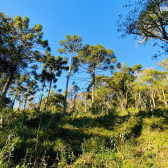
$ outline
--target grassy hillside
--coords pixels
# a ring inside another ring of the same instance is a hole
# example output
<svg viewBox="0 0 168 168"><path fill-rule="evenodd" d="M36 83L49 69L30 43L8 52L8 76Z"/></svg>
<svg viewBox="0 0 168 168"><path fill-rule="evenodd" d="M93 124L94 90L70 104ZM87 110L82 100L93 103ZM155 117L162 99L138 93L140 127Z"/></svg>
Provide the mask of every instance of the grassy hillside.
<svg viewBox="0 0 168 168"><path fill-rule="evenodd" d="M6 109L2 109L1 113L3 117L3 122L0 131L0 163L1 167L52 167L66 167L70 168L81 167L124 167L164 167L168 167L168 109L159 109L152 111L137 111L133 109L129 109L130 115L127 111L121 112L112 111L107 114L95 115L88 113L87 114L83 113L70 113L64 117L59 113L46 112L40 113L36 111L26 111L16 112Z"/></svg>

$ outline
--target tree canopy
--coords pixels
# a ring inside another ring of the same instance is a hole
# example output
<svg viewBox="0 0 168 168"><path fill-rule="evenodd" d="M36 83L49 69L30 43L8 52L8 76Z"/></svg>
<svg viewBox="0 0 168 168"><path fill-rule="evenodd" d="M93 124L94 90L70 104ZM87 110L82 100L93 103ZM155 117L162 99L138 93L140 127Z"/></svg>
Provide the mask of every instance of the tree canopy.
<svg viewBox="0 0 168 168"><path fill-rule="evenodd" d="M155 42L154 45L158 44L167 54L168 34L167 30L168 22L168 8L167 10L168 4L167 0L136 0L131 3L125 6L128 8L130 8L129 12L125 15L121 14L118 20L118 31L122 33L121 34L123 37L127 35L134 35L135 39L138 40L139 44L141 44L150 40L156 40L156 44ZM159 41L160 42L162 43L160 45Z"/></svg>

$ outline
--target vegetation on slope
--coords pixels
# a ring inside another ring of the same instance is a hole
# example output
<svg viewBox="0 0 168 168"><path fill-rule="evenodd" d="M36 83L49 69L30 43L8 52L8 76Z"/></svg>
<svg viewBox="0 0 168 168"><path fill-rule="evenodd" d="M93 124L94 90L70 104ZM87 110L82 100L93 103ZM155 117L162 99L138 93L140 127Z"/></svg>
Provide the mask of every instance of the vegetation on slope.
<svg viewBox="0 0 168 168"><path fill-rule="evenodd" d="M81 37L76 35L67 35L65 39L60 41L62 48L58 49L59 54L69 54L69 67L67 66L68 60L68 55L64 58L60 56L53 56L47 40L43 40L42 25L38 24L31 28L29 25L29 18L17 16L14 19L0 12L0 167L4 168L13 167L21 168L32 167L67 167L71 168L76 167L141 167L168 167L168 140L167 136L168 130L168 58L162 61L158 64L165 70L163 71L150 68L143 69L141 64L130 67L123 63L118 63L116 57L112 49L107 49L103 46L99 44L94 46L89 44L83 46ZM128 5L131 9L123 20L122 15L119 19L118 26L118 31L122 32L122 36L131 35L140 38L139 44L153 40L158 41L153 45L159 45L164 50L164 54L167 54L168 35L167 31L168 19L167 0L136 0ZM58 89L56 83L64 70L69 70L67 78L65 93ZM88 81L82 89L74 82L69 87L69 79L80 82ZM103 75L105 71L110 71L111 75L107 76ZM81 78L76 77L74 73L81 73ZM43 97L46 87L48 92L46 97ZM91 75L87 78L82 78L86 73ZM14 108L17 101L18 107Z"/></svg>
<svg viewBox="0 0 168 168"><path fill-rule="evenodd" d="M119 112L112 111L106 114L97 115L80 113L76 115L73 113L69 114L65 117L60 113L29 111L12 111L8 109L2 109L3 113L3 122L0 131L0 165L3 167L81 167L168 167L168 141L167 137L168 119L168 109L156 109L153 111L144 111L129 109L131 114L128 114L127 111Z"/></svg>

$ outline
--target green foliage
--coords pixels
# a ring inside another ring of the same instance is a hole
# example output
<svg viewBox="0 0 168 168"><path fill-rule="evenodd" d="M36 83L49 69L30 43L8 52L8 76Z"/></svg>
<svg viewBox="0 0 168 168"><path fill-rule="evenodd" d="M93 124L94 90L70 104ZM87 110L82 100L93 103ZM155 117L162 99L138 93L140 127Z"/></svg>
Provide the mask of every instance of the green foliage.
<svg viewBox="0 0 168 168"><path fill-rule="evenodd" d="M156 42L154 45L158 44L163 50L164 48L164 53L167 53L167 45L168 41L167 28L168 22L167 18L168 14L167 9L167 0L154 0L156 1L150 0L145 0L141 1L141 0L136 1L136 0L131 2L127 5L125 6L130 9L125 15L121 14L118 20L118 31L122 33L122 37L124 37L127 35L134 35L136 40L137 38L140 45L141 44L148 41L152 39L158 40L163 43L161 44ZM154 58L162 54L158 53L160 54L154 56Z"/></svg>
<svg viewBox="0 0 168 168"><path fill-rule="evenodd" d="M0 12L0 103L1 108L0 111L0 167L67 167L160 167L162 162L165 167L168 167L168 148L167 131L168 111L167 107L168 93L167 72L157 70L150 68L142 70L142 65L140 64L130 67L123 63L116 63L116 57L112 49L105 49L105 47L99 44L94 46L88 44L82 47L82 37L75 35L71 36L67 35L65 39L60 41L61 48L58 50L60 54L70 54L69 67L66 65L68 60L59 56L53 56L48 45L48 41L43 39L42 25L38 24L29 29L29 18L17 16L13 19ZM161 8L167 5L166 1L159 1L149 1L145 4L146 1L139 1L142 8L138 9L139 16L134 18L128 16L130 23L118 26L126 26L126 33L141 36L146 42L150 39L159 39L167 44L167 36L166 30L167 22L167 9ZM73 72L84 72L82 68L89 74L92 80L86 90L81 90L74 81L69 92L68 90L69 80ZM61 75L63 70L69 70L66 85L65 96L59 88L56 93L56 82ZM97 75L97 71L101 73L108 70L114 72L109 76L101 75ZM33 103L34 98L39 91L41 91L39 102ZM160 62L160 66L167 70L167 59ZM49 84L47 97L43 97L44 92L47 84ZM16 99L18 102L18 109L13 109ZM12 102L6 95L13 97ZM38 71L42 63L42 72ZM42 54L41 49L47 50ZM158 33L159 29L163 32Z"/></svg>
<svg viewBox="0 0 168 168"><path fill-rule="evenodd" d="M124 143L128 138L129 140L130 134L131 133L124 132L122 133L117 133L117 135L114 135L110 137L111 144L112 148L115 148L113 149L118 150L119 147L121 143Z"/></svg>
<svg viewBox="0 0 168 168"><path fill-rule="evenodd" d="M76 64L76 59L74 59L74 55L77 54L80 49L81 49L82 45L82 40L80 36L74 35L73 36L67 35L65 40L61 40L60 43L60 45L63 47L58 49L58 52L62 54L64 53L65 54L70 54L69 67L69 71L67 77L66 88L65 92L64 107L64 115L66 114L67 100L68 87L70 76L72 75L71 72L73 69L76 72L78 69L78 64Z"/></svg>
<svg viewBox="0 0 168 168"><path fill-rule="evenodd" d="M168 145L167 136L167 124L165 124L168 118L168 113L167 109L158 109L151 112L139 111L134 111L132 108L131 116L128 116L126 111L114 114L114 113L95 115L78 114L77 116L69 116L63 117L62 113L42 112L34 110L17 112L19 111L13 111L9 109L1 109L1 115L3 119L2 129L0 127L0 166L7 167L69 167L99 167L97 166L106 167L131 167L131 165L139 167L146 165L147 168L150 165L152 160L157 160L153 164L153 166L160 167L159 163L161 158L165 165L165 167L168 165L167 160L167 155L162 154L167 151L167 147L164 145Z"/></svg>
<svg viewBox="0 0 168 168"><path fill-rule="evenodd" d="M4 85L1 95L2 97L1 106L4 105L4 99L6 95L10 85L14 83L13 82L18 74L23 75L21 74L27 73L27 70L32 67L33 64L39 62L40 58L41 56L42 58L41 52L36 50L35 48L38 47L49 50L48 43L48 41L42 39L42 33L38 32L42 30L42 26L38 24L33 28L29 28L29 19L30 18L26 17L21 18L20 16L16 16L13 20L11 19L6 19L9 17L6 17L2 12L1 15L0 21L1 27L1 33L3 33L0 38L2 43L1 47L3 52L1 52L0 56L0 60L2 60L2 71L7 77L6 83ZM8 27L8 30L6 30L6 27ZM31 65L30 67L28 66Z"/></svg>

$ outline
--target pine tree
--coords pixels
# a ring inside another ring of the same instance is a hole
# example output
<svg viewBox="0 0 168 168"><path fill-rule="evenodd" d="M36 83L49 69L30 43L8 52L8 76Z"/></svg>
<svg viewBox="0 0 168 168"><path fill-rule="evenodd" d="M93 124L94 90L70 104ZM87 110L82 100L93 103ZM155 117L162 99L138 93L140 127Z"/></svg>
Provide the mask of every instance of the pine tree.
<svg viewBox="0 0 168 168"><path fill-rule="evenodd" d="M37 47L49 49L47 40L42 40L43 33L42 30L42 26L39 24L35 25L33 28L29 28L29 19L30 18L26 17L21 18L20 16L16 16L13 20L9 20L8 27L9 31L7 31L7 38L5 46L10 46L6 49L4 49L4 54L1 54L1 60L7 62L8 67L6 72L5 70L6 76L7 74L7 79L1 94L2 99L1 104L3 103L3 98L5 98L7 92L12 81L15 77L16 72L17 73L24 73L25 70L31 65L40 61L41 53L35 49L37 48ZM1 13L1 19L6 19L7 17ZM7 52L8 57L5 57Z"/></svg>
<svg viewBox="0 0 168 168"><path fill-rule="evenodd" d="M91 73L92 81L92 109L94 110L95 92L95 82L96 70L103 72L107 70L113 70L114 68L114 63L116 62L116 58L114 54L112 49L105 49L102 45L98 44L94 46L90 45L87 45L85 46L79 51L77 59L81 66L83 65L88 67L82 67L88 70L87 71L90 75Z"/></svg>
<svg viewBox="0 0 168 168"><path fill-rule="evenodd" d="M71 76L72 66L74 54L76 54L81 47L82 45L82 40L80 36L74 35L73 36L67 35L65 40L61 40L60 43L61 46L63 46L63 48L59 48L58 51L61 53L70 54L69 69L69 71L67 77L66 88L65 92L64 107L64 115L66 114L67 102L67 97L68 87L70 76Z"/></svg>

